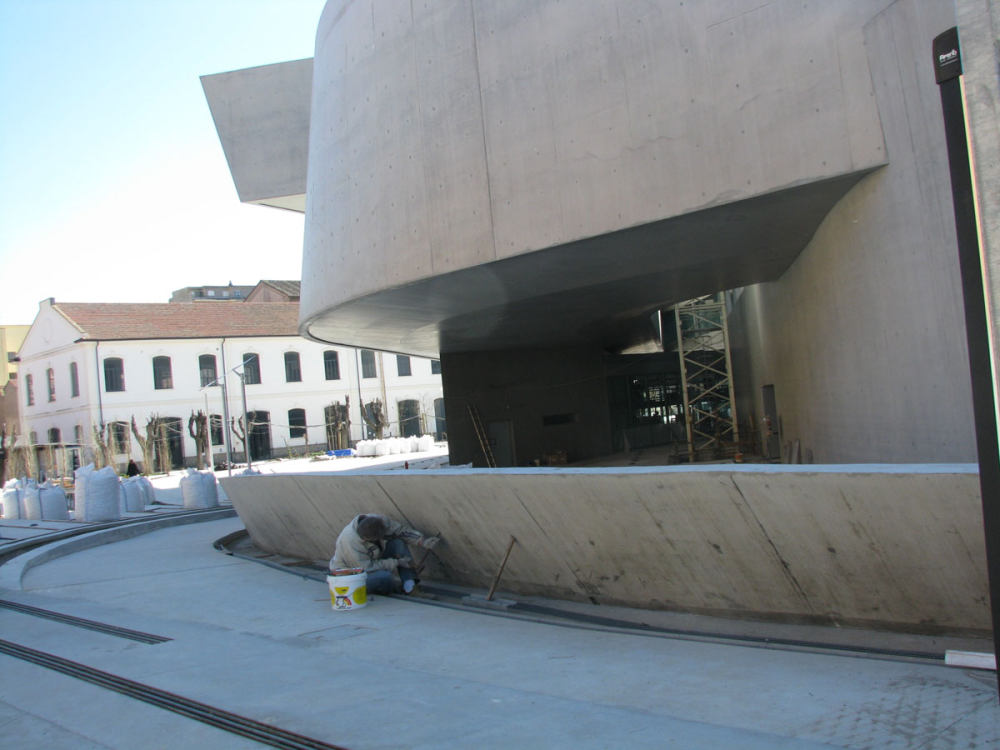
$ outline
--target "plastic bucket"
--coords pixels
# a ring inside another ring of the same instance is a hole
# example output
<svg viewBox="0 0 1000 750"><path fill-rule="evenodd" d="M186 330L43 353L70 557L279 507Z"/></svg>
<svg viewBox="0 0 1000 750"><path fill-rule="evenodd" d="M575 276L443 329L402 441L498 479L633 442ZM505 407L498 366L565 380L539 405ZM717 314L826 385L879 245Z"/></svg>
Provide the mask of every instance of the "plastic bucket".
<svg viewBox="0 0 1000 750"><path fill-rule="evenodd" d="M367 574L362 568L355 569L335 570L332 574L327 576L331 599L331 604L334 610L342 611L358 609L367 605L367 592L366 588Z"/></svg>

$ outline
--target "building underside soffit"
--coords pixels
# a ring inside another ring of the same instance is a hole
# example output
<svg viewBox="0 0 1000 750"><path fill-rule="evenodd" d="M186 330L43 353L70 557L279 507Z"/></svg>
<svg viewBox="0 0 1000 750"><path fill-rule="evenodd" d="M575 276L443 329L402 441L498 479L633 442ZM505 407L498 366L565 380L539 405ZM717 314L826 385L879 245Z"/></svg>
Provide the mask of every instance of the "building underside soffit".
<svg viewBox="0 0 1000 750"><path fill-rule="evenodd" d="M702 295L778 279L807 245L826 214L868 170L786 189L773 193L547 249L381 291L328 309L299 326L303 334L318 340L432 357L445 353L575 345L618 351L651 337L650 311Z"/></svg>

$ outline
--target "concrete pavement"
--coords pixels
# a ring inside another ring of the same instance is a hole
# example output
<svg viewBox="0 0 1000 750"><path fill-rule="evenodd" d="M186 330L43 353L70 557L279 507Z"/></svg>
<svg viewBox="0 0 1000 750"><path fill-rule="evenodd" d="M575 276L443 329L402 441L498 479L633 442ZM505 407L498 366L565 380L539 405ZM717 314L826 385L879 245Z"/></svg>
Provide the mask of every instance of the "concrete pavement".
<svg viewBox="0 0 1000 750"><path fill-rule="evenodd" d="M118 541L112 531L101 545L57 557L50 549L36 566L24 555L0 568L1 599L159 636L167 641L147 643L0 606L0 639L333 745L357 750L381 748L830 748L986 748L1000 745L1000 715L994 673L959 669L925 661L771 648L528 620L422 600L375 596L368 607L350 612L333 612L325 583L216 551L212 542L243 527L238 517L163 529ZM0 659L0 748L239 748L260 746L257 742L5 653Z"/></svg>

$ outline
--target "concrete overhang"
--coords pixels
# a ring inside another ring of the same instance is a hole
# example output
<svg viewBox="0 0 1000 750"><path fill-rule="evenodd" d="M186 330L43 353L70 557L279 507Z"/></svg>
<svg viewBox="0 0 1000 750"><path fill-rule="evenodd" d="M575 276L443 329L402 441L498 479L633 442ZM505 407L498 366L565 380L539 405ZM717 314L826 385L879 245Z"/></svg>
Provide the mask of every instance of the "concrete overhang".
<svg viewBox="0 0 1000 750"><path fill-rule="evenodd" d="M240 201L305 212L305 203L313 61L309 58L200 77L202 85L235 184Z"/></svg>
<svg viewBox="0 0 1000 750"><path fill-rule="evenodd" d="M670 218L382 290L329 308L302 321L299 332L311 339L425 356L470 351L591 344L615 352L650 337L649 312L696 296L778 279L803 250L828 212L872 168Z"/></svg>

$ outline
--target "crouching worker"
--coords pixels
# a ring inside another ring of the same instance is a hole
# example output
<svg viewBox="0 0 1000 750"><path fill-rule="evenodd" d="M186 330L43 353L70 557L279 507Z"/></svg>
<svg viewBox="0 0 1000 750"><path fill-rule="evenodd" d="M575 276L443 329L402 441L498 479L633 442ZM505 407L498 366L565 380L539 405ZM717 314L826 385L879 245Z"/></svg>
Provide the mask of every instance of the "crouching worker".
<svg viewBox="0 0 1000 750"><path fill-rule="evenodd" d="M401 590L410 595L418 581L415 566L407 545L413 544L426 549L432 549L439 541L439 537L425 536L416 530L385 516L374 514L363 514L354 518L344 529L337 538L334 555L329 564L330 571L345 568L363 568L367 573L367 589L368 593L387 594ZM398 574L399 582L395 579L394 572Z"/></svg>

